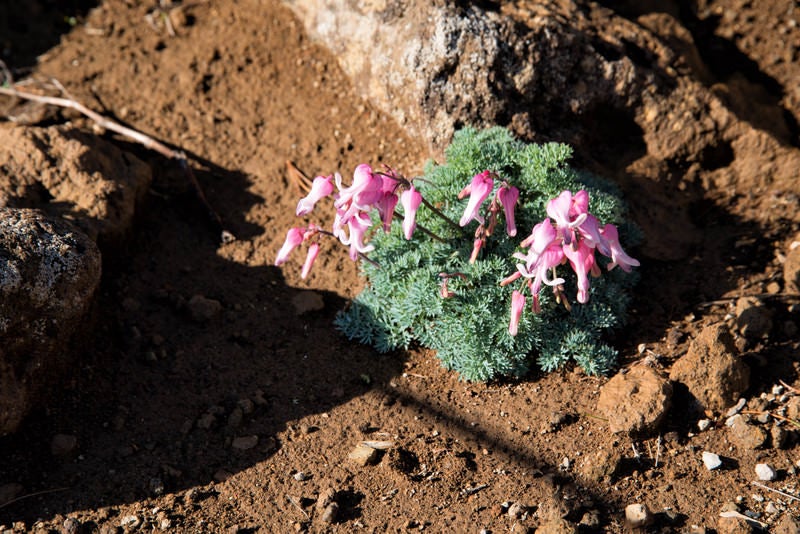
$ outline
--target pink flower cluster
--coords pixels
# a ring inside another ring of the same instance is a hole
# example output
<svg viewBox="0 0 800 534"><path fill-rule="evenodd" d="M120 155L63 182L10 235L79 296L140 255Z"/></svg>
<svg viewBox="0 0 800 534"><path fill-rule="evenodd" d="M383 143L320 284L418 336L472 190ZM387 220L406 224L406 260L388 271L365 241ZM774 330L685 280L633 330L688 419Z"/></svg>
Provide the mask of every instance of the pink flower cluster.
<svg viewBox="0 0 800 534"><path fill-rule="evenodd" d="M590 285L589 275L597 277L601 272L594 255L595 249L611 260L605 267L610 270L617 266L629 273L632 266L639 266L639 262L626 254L620 245L617 228L611 223L601 227L598 219L588 212L589 194L582 189L573 195L570 191L564 191L556 198L549 201L546 207L548 218L534 227L530 235L521 242L521 246L528 249L527 253L516 252L513 257L523 262L517 264L517 271L502 281L500 285L507 285L523 277L533 299L532 308L535 314L540 311L539 294L542 284L551 286L558 297L562 295L564 279L555 277L555 268L567 261L577 276L577 300L581 303L588 302ZM508 332L513 336L517 334L519 322L525 305L525 295L518 290L512 292L511 318Z"/></svg>
<svg viewBox="0 0 800 534"><path fill-rule="evenodd" d="M498 189L494 199L490 203L488 210L488 222L480 213L480 209L484 201L489 197L494 187L493 172L486 170L474 176L469 184L459 193L458 198L462 199L469 194L469 201L458 224L463 227L473 220L477 220L479 225L475 233L472 252L469 262L474 263L487 238L492 234L497 223L497 217L502 206L505 218L507 234L512 237L516 235L517 231L515 221L515 207L520 194L518 189L504 182Z"/></svg>
<svg viewBox="0 0 800 534"><path fill-rule="evenodd" d="M318 236L322 234L331 235L339 239L342 244L349 246L351 259L355 261L359 256L372 251L374 247L366 242L367 233L373 225L370 213L374 208L378 212L384 231L389 232L398 202L403 207L404 215L402 226L406 239L411 239L416 227L416 212L423 199L411 182L389 170L385 173L376 173L368 164L361 164L356 167L352 184L344 188L339 172L327 177L319 176L314 179L309 194L298 202L296 216L304 216L310 213L321 199L333 195L336 214L331 232L325 231L312 223L305 227L297 227L289 229L286 239L275 260L275 266L284 264L292 250L304 242L310 242L308 253L301 275L305 279L319 252ZM338 191L334 194L334 184Z"/></svg>

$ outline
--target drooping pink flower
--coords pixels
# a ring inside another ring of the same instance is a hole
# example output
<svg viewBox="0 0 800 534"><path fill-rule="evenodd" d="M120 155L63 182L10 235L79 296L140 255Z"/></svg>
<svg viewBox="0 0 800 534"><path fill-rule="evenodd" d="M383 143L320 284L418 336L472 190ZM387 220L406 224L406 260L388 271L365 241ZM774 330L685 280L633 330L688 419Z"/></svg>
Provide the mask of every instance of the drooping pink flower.
<svg viewBox="0 0 800 534"><path fill-rule="evenodd" d="M592 248L596 248L605 256L610 257L610 250L608 241L602 234L599 227L599 222L596 217L590 214L586 214L585 218L582 224L578 227L578 231L588 246Z"/></svg>
<svg viewBox="0 0 800 534"><path fill-rule="evenodd" d="M529 270L537 262L540 255L552 244L556 241L558 234L549 219L545 219L544 221L535 225L530 235L521 242L520 246L529 248L528 254L515 253L514 257L525 261L525 265Z"/></svg>
<svg viewBox="0 0 800 534"><path fill-rule="evenodd" d="M403 228L405 239L410 240L416 227L416 213L422 201L422 196L411 184L410 188L403 192L401 195L400 201L404 210Z"/></svg>
<svg viewBox="0 0 800 534"><path fill-rule="evenodd" d="M365 253L370 252L375 249L373 245L365 245L364 240L367 232L371 226L372 222L369 216L366 212L359 212L351 218L347 224L349 231L349 235L345 235L342 230L339 237L341 242L345 245L349 245L350 249L350 258L354 261L358 260L359 253Z"/></svg>
<svg viewBox="0 0 800 534"><path fill-rule="evenodd" d="M458 198L462 198L467 194L471 195L464 213L459 222L460 226L466 226L471 220L478 220L479 223L483 224L484 220L479 211L481 205L488 197L492 191L494 182L491 176L491 172L487 170L474 176L468 186L463 189Z"/></svg>
<svg viewBox="0 0 800 534"><path fill-rule="evenodd" d="M503 206L506 223L507 234L512 237L516 236L517 232L515 221L515 207L520 193L517 187L503 185L498 190L497 195L498 199Z"/></svg>
<svg viewBox="0 0 800 534"><path fill-rule="evenodd" d="M639 261L627 255L621 247L619 241L618 230L613 224L606 224L602 231L602 235L607 241L610 250L610 254L604 254L613 260L607 265L607 270L611 270L618 265L626 272L630 272L632 266L640 266Z"/></svg>
<svg viewBox="0 0 800 534"><path fill-rule="evenodd" d="M318 201L323 198L329 195L333 192L334 188L331 175L327 177L319 176L314 179L310 193L299 201L296 210L296 216L304 216L311 212Z"/></svg>
<svg viewBox="0 0 800 534"><path fill-rule="evenodd" d="M334 206L341 214L342 224L348 224L350 219L359 211L371 209L375 203L381 199L383 186L383 182L380 176L373 173L371 167L366 164L360 164L355 168L353 184L346 188L342 188L342 179L339 173L335 174L336 185L339 191L335 198Z"/></svg>
<svg viewBox="0 0 800 534"><path fill-rule="evenodd" d="M594 250L588 246L584 241L580 241L576 247L564 245L563 251L565 255L577 276L577 286L578 284L577 299L579 303L587 303L589 299L590 282L588 277L595 265Z"/></svg>
<svg viewBox="0 0 800 534"><path fill-rule="evenodd" d="M302 268L301 275L301 279L306 279L312 267L314 262L318 255L320 250L320 245L316 242L312 242L309 246L306 259Z"/></svg>
<svg viewBox="0 0 800 534"><path fill-rule="evenodd" d="M588 194L583 190L577 198L577 202L573 202L573 196L570 191L565 190L557 197L547 202L546 209L547 215L555 221L558 231L562 234L565 244L569 244L575 239L574 229L582 224L589 213L583 208L584 200L588 208Z"/></svg>
<svg viewBox="0 0 800 534"><path fill-rule="evenodd" d="M514 290L512 294L511 317L509 327L509 334L512 336L517 336L519 323L525 304L525 297L519 290Z"/></svg>
<svg viewBox="0 0 800 534"><path fill-rule="evenodd" d="M274 265L279 266L286 262L290 253L303 242L306 230L306 228L300 227L295 227L289 229L284 243L278 253Z"/></svg>

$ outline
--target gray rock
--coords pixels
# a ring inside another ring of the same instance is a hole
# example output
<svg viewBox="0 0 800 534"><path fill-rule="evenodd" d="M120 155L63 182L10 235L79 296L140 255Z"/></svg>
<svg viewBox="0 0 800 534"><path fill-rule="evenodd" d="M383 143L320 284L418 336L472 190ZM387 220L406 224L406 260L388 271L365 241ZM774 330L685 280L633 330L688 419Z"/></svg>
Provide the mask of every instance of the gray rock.
<svg viewBox="0 0 800 534"><path fill-rule="evenodd" d="M45 388L54 386L72 360L70 341L76 332L88 327L85 320L100 279L101 265L99 251L93 241L69 223L49 217L36 210L0 208L0 436L13 432L31 408L41 403Z"/></svg>
<svg viewBox="0 0 800 534"><path fill-rule="evenodd" d="M776 470L768 464L764 463L760 463L755 466L755 471L757 476L759 480L764 481L773 481L777 476Z"/></svg>
<svg viewBox="0 0 800 534"><path fill-rule="evenodd" d="M651 433L657 430L671 404L672 385L654 369L645 365L633 366L626 374L617 374L601 388L597 406L599 411L608 417L611 432L625 432L633 435Z"/></svg>
<svg viewBox="0 0 800 534"><path fill-rule="evenodd" d="M626 523L632 528L640 528L645 526L652 521L652 516L646 504L636 503L626 506L625 511Z"/></svg>
<svg viewBox="0 0 800 534"><path fill-rule="evenodd" d="M705 409L720 411L734 404L749 386L750 370L746 363L736 356L732 337L723 325L713 325L704 329L691 344L687 354L676 361L671 369L670 380L684 384Z"/></svg>
<svg viewBox="0 0 800 534"><path fill-rule="evenodd" d="M722 464L721 458L716 454L705 450L702 454L702 460L705 466L709 470L713 470L719 468Z"/></svg>

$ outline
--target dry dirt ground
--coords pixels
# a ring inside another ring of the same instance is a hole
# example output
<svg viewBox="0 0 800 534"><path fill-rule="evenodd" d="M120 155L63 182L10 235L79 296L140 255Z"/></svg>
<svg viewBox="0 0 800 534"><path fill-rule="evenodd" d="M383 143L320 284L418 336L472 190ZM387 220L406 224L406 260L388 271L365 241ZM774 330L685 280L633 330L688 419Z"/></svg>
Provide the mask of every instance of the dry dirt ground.
<svg viewBox="0 0 800 534"><path fill-rule="evenodd" d="M383 114L356 95L328 51L307 39L294 15L275 0L192 1L169 13L175 35L170 35L156 1L55 2L44 0L1 10L0 35L4 58L17 75L55 76L80 100L189 153L204 192L238 240L221 245L181 174L170 161L123 140L98 132L150 164L155 178L129 236L104 250L104 274L91 335L80 340L80 362L16 434L0 439L0 525L15 531L84 532L161 531L190 532L517 532L624 531L624 506L643 502L654 514L649 531L724 530L718 515L733 504L779 532L789 532L800 509L796 500L753 485L755 464L768 462L779 471L770 487L798 495L798 442L791 432L784 447L745 448L732 443L720 413L702 433L679 395L660 434L637 439L611 433L595 407L603 379L571 370L488 384L471 384L440 368L434 355L421 350L380 356L341 337L331 326L334 315L361 287L356 268L341 250L332 248L307 281L300 281L296 261L279 270L271 265L292 219L298 193L286 176L287 159L310 174L347 171L360 162L389 163L412 175L430 155ZM775 323L769 339L738 345L753 370L748 400L771 395L779 380L799 388L796 302L783 292L782 263L798 230L797 219L743 212L743 200L700 180L688 209L702 235L687 260L664 263L655 253L643 259L642 278L629 327L615 339L625 368L645 357L667 370L705 325L727 321L736 296L764 294ZM793 1L735 2L680 3L683 20L701 51L704 81L729 95L731 109L790 148L798 146L798 32L789 44L778 28L800 17ZM370 465L360 465L347 456L363 441L391 442ZM43 118L44 125L68 122L90 131L92 124L69 112ZM198 295L222 304L204 320L189 303ZM700 456L705 449L723 455L723 469L707 471ZM774 203L797 203L797 187ZM632 3L619 14L635 20L638 8ZM778 393L772 409L789 401Z"/></svg>

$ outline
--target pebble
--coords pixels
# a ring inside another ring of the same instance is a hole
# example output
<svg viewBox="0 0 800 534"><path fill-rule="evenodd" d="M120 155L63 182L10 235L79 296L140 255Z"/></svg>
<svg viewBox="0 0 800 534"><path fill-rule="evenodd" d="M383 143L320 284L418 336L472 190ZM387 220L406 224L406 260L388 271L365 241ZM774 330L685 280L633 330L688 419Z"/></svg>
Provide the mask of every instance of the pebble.
<svg viewBox="0 0 800 534"><path fill-rule="evenodd" d="M355 447L348 455L348 459L349 459L358 465L362 467L369 465L373 465L378 462L379 455L379 451L376 449L362 443Z"/></svg>
<svg viewBox="0 0 800 534"><path fill-rule="evenodd" d="M701 431L704 431L710 427L712 421L709 419L702 419L697 422L698 429Z"/></svg>
<svg viewBox="0 0 800 534"><path fill-rule="evenodd" d="M51 452L53 456L63 458L71 456L76 452L78 445L77 437L73 435L61 434L56 434L51 441Z"/></svg>
<svg viewBox="0 0 800 534"><path fill-rule="evenodd" d="M64 520L61 530L61 534L77 534L79 530L81 525L79 521L75 518L69 517Z"/></svg>
<svg viewBox="0 0 800 534"><path fill-rule="evenodd" d="M136 515L127 515L122 517L120 521L120 526L124 529L133 529L138 527L141 523L141 519Z"/></svg>
<svg viewBox="0 0 800 534"><path fill-rule="evenodd" d="M785 388L781 385L774 385L772 388L771 393L776 396L779 395L783 394Z"/></svg>
<svg viewBox="0 0 800 534"><path fill-rule="evenodd" d="M709 470L713 470L719 468L722 464L720 457L716 454L705 450L702 454L702 460L705 466Z"/></svg>
<svg viewBox="0 0 800 534"><path fill-rule="evenodd" d="M600 514L598 510L590 510L584 513L578 525L589 529L599 527L600 523Z"/></svg>
<svg viewBox="0 0 800 534"><path fill-rule="evenodd" d="M335 522L338 515L339 509L339 505L335 502L331 502L324 510L321 516L321 520L327 523L331 523Z"/></svg>
<svg viewBox="0 0 800 534"><path fill-rule="evenodd" d="M245 436L237 437L233 439L231 444L232 448L239 450L248 450L253 448L257 445L259 440L258 436L252 435L254 436Z"/></svg>
<svg viewBox="0 0 800 534"><path fill-rule="evenodd" d="M522 517L526 512L526 507L518 502L515 502L509 506L507 514L510 518L514 519L518 519Z"/></svg>
<svg viewBox="0 0 800 534"><path fill-rule="evenodd" d="M637 528L645 526L650 521L651 517L650 512L645 504L636 503L626 506L625 513L626 521L631 528Z"/></svg>
<svg viewBox="0 0 800 534"><path fill-rule="evenodd" d="M760 463L756 465L755 470L756 474L761 481L771 481L775 480L776 476L776 471L768 464L764 463Z"/></svg>
<svg viewBox="0 0 800 534"><path fill-rule="evenodd" d="M747 402L745 398L740 398L736 404L727 410L726 417L731 417L739 413L745 406Z"/></svg>
<svg viewBox="0 0 800 534"><path fill-rule="evenodd" d="M293 478L297 481L302 481L300 482L307 480L309 477L306 473L302 471L297 471L293 476Z"/></svg>
<svg viewBox="0 0 800 534"><path fill-rule="evenodd" d="M773 515L774 514L778 514L779 510L775 504L771 501L766 505L765 509L765 513Z"/></svg>
<svg viewBox="0 0 800 534"><path fill-rule="evenodd" d="M187 303L189 313L192 319L197 322L207 322L214 318L222 312L222 304L216 300L207 298L202 295L194 295Z"/></svg>

